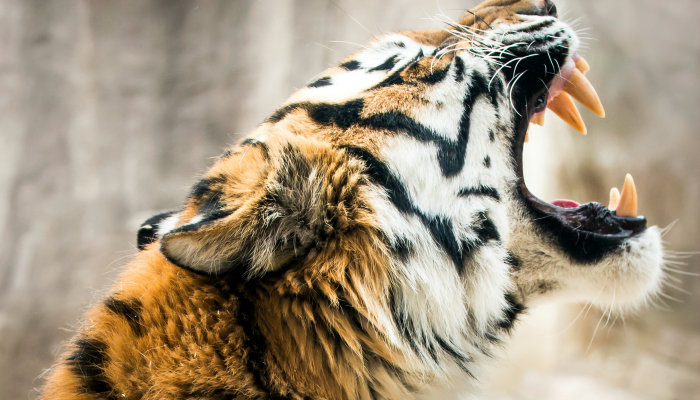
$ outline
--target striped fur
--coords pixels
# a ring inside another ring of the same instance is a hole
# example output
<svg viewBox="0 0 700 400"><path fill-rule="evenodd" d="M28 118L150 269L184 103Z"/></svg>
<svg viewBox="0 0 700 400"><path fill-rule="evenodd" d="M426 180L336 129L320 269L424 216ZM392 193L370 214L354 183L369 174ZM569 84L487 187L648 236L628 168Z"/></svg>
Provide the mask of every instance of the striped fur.
<svg viewBox="0 0 700 400"><path fill-rule="evenodd" d="M479 33L480 43L460 40L456 25L445 30L405 32L383 36L295 94L244 141L228 150L193 188L182 210L149 219L138 233L141 251L126 269L110 296L87 313L84 327L55 366L41 397L45 399L364 399L458 398L471 390L481 367L509 332L526 305L574 286L584 288L574 295L591 301L590 291L600 279L650 276L647 286L653 287L653 260L661 253L654 230L605 253L602 259L586 262L590 272L576 270L578 263L534 222L517 195L514 147L521 139L518 126L528 93L545 69L551 79L579 43L570 27L545 13L549 3L541 0L490 0L466 14L458 23ZM630 302L652 289L629 288ZM500 68L521 57L522 67Z"/></svg>

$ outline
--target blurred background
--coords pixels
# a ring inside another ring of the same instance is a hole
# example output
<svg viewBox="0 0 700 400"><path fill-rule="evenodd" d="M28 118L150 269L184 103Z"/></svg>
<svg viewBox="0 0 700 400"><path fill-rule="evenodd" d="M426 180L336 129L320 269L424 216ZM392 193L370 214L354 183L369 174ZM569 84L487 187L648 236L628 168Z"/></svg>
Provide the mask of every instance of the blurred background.
<svg viewBox="0 0 700 400"><path fill-rule="evenodd" d="M195 179L223 149L256 126L297 88L377 35L399 29L434 28L430 17L442 13L456 19L477 0L115 0L0 0L0 399L33 399L45 373L87 306L100 297L135 250L137 226L154 213L179 207ZM669 250L690 252L700 250L700 4L694 0L556 0L561 16L581 29L587 46L582 52L593 68L588 75L602 98L608 117L602 120L582 109L590 135L583 137L549 114L544 128L531 131L525 160L527 185L543 199L566 198L607 203L609 188L622 185L625 173L633 174L639 191L641 213L661 228L676 222L665 238ZM675 272L662 300L633 316L606 321L599 309L581 313L582 305L548 306L533 309L520 323L506 357L485 377L484 399L700 399L700 278ZM700 256L677 268L690 273L699 272Z"/></svg>

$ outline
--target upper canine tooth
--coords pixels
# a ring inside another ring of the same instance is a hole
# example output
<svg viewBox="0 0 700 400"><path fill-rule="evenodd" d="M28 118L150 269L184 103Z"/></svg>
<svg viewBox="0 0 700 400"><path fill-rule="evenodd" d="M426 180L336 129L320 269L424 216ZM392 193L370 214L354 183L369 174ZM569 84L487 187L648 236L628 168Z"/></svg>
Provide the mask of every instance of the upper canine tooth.
<svg viewBox="0 0 700 400"><path fill-rule="evenodd" d="M575 60L575 67L584 74L588 72L590 69L590 67L588 63L583 57L580 57Z"/></svg>
<svg viewBox="0 0 700 400"><path fill-rule="evenodd" d="M545 121L545 115L543 111L542 113L534 115L532 118L531 122L540 126L543 126Z"/></svg>
<svg viewBox="0 0 700 400"><path fill-rule="evenodd" d="M587 130L580 114L575 104L571 98L567 93L563 92L550 101L549 102L547 107L557 115L565 122L581 133L585 135L587 134Z"/></svg>
<svg viewBox="0 0 700 400"><path fill-rule="evenodd" d="M619 191L617 187L613 187L610 192L610 199L608 209L612 211L616 210L619 204L620 200L620 196L621 196Z"/></svg>
<svg viewBox="0 0 700 400"><path fill-rule="evenodd" d="M567 81L565 81L563 90L568 93L583 105L601 118L605 118L605 112L601 102L595 90L589 80L585 77L581 71L577 69L573 69L571 75Z"/></svg>
<svg viewBox="0 0 700 400"><path fill-rule="evenodd" d="M638 209L638 200L636 188L632 176L627 173L625 180L620 199L616 211L617 216L626 217L636 217Z"/></svg>

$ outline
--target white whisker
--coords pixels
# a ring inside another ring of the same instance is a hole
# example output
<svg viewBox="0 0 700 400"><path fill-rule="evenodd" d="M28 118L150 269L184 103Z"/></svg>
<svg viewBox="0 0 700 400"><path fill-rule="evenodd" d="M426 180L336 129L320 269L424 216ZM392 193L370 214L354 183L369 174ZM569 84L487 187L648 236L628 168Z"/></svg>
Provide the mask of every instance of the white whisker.
<svg viewBox="0 0 700 400"><path fill-rule="evenodd" d="M680 303L684 303L684 301L668 295L660 291L658 294L661 296L670 300L673 301Z"/></svg>

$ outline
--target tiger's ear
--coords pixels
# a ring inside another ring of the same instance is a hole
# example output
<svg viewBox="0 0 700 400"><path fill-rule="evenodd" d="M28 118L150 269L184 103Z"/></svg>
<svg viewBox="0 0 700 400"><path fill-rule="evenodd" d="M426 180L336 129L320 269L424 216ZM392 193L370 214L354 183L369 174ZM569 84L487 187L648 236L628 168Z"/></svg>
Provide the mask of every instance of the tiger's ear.
<svg viewBox="0 0 700 400"><path fill-rule="evenodd" d="M237 248L236 233L231 231L231 227L235 225L235 221L231 221L231 212L220 210L213 210L205 207L186 223L164 233L161 240L161 251L167 259L176 265L199 274L212 275L217 275L225 273L234 268L238 262L242 262L241 251Z"/></svg>
<svg viewBox="0 0 700 400"><path fill-rule="evenodd" d="M287 142L249 148L218 162L194 188L184 210L180 213L181 221L175 229L165 233L161 240L161 252L174 264L201 274L218 275L235 271L248 277L259 276L279 269L285 265L306 256L311 249L320 244L333 232L337 223L347 224L348 212L344 207L357 201L352 190L342 190L343 195L334 193L331 182L356 182L343 174L352 172L347 167L347 156L327 146L303 143L298 138L294 144ZM360 171L359 165L354 165L353 174Z"/></svg>
<svg viewBox="0 0 700 400"><path fill-rule="evenodd" d="M166 231L168 232L175 228L179 219L179 214L175 211L170 211L155 215L142 223L137 233L137 247L139 251L145 250L148 245L160 239Z"/></svg>
<svg viewBox="0 0 700 400"><path fill-rule="evenodd" d="M260 222L255 220L257 204L263 192L265 179L269 166L269 148L264 142L246 140L241 146L225 153L209 171L193 188L184 208L179 214L179 222L168 231L162 232L161 251L171 262L181 267L200 274L211 275L220 275L249 263L252 254L248 244Z"/></svg>

